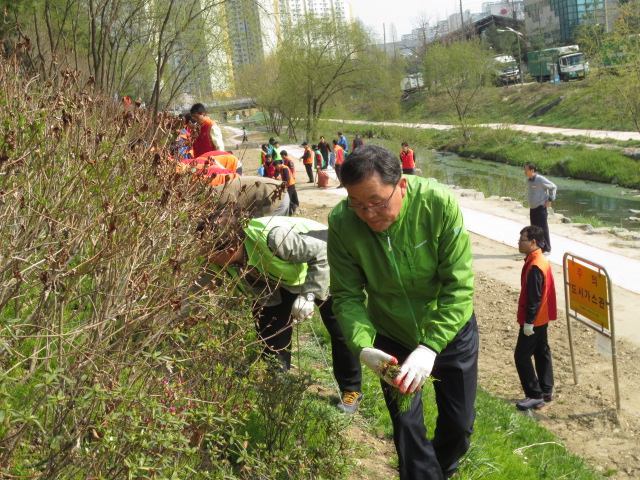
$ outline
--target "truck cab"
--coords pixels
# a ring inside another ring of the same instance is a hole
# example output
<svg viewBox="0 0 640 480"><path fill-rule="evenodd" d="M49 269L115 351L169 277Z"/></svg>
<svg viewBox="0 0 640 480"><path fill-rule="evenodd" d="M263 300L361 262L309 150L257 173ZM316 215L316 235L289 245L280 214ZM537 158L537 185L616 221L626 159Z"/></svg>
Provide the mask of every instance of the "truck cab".
<svg viewBox="0 0 640 480"><path fill-rule="evenodd" d="M579 52L566 55L563 55L558 58L559 68L559 76L562 81L568 81L571 79L584 79L589 73L589 63L584 61L584 53Z"/></svg>
<svg viewBox="0 0 640 480"><path fill-rule="evenodd" d="M493 57L496 64L496 75L497 85L505 85L514 84L520 81L520 71L518 66L514 57L507 55L502 56Z"/></svg>

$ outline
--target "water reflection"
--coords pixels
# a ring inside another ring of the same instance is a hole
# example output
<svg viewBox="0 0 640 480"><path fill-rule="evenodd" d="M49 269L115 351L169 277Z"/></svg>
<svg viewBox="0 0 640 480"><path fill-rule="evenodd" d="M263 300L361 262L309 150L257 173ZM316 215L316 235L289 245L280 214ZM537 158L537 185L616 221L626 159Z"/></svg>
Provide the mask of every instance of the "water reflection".
<svg viewBox="0 0 640 480"><path fill-rule="evenodd" d="M462 158L454 154L430 152L421 152L418 156L418 165L422 170L424 176L436 178L442 183L457 185L463 188L471 188L482 192L488 197L494 195L511 197L523 202L526 200L526 185L522 168L484 160ZM559 192L553 207L555 211L571 218L578 216L595 217L607 224L640 231L640 223L627 219L632 216L639 218L640 214L631 213L629 209L640 210L640 197L634 197L639 193L634 193L629 189L625 189L605 184L580 180L575 180L545 175L558 186ZM623 196L622 192L629 193Z"/></svg>

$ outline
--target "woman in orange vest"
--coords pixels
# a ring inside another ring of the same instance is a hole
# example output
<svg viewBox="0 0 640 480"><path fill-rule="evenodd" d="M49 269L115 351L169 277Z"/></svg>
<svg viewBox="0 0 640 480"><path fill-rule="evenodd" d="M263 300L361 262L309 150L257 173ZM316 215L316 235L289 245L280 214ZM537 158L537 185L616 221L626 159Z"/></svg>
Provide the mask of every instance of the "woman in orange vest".
<svg viewBox="0 0 640 480"><path fill-rule="evenodd" d="M335 154L335 163L334 167L339 183L340 181L338 188L343 188L340 174L343 162L344 162L344 150L335 138L333 141L333 147Z"/></svg>
<svg viewBox="0 0 640 480"><path fill-rule="evenodd" d="M289 215L293 215L299 206L299 202L295 185L295 179L291 171L288 166L283 163L277 163L276 166L279 175L282 181L285 182L289 196L290 202L290 206Z"/></svg>
<svg viewBox="0 0 640 480"><path fill-rule="evenodd" d="M408 146L408 142L401 142L402 150L400 153L400 159L402 163L402 168L403 174L408 175L415 175L415 165L414 152Z"/></svg>
<svg viewBox="0 0 640 480"><path fill-rule="evenodd" d="M547 403L553 400L553 393L554 382L551 352L548 344L547 329L549 321L557 319L557 311L555 286L551 267L540 246L544 241L544 232L539 226L527 226L520 231L519 252L526 255L521 275L521 289L518 305L517 318L520 328L514 355L516 368L526 397L515 405L518 409L525 410L541 408ZM532 360L532 356L535 362L535 369Z"/></svg>

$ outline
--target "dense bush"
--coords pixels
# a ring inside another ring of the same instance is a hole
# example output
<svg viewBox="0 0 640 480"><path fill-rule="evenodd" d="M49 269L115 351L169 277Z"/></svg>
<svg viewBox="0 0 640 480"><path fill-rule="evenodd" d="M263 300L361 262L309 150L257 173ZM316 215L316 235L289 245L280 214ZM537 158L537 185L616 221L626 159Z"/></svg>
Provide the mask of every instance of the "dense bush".
<svg viewBox="0 0 640 480"><path fill-rule="evenodd" d="M232 285L220 283L190 298L189 288L201 273L214 239L194 236L195 226L214 207L205 187L177 174L170 155L171 121L164 115L154 118L139 109L125 115L120 106L87 85L79 85L75 72L61 72L56 83L43 84L28 75L16 57L0 62L0 351L0 471L8 476L42 476L46 478L291 478L288 472L298 471L297 478L336 478L345 467L346 444L337 435L322 439L308 432L333 432L340 424L333 415L317 415L312 422L268 424L281 441L267 449L260 434L269 418L259 416L255 399L278 400L267 392L257 393L267 374L259 359L253 324L245 301L234 296ZM294 419L314 402L304 394L307 380L293 376L287 380L300 398L287 412Z"/></svg>

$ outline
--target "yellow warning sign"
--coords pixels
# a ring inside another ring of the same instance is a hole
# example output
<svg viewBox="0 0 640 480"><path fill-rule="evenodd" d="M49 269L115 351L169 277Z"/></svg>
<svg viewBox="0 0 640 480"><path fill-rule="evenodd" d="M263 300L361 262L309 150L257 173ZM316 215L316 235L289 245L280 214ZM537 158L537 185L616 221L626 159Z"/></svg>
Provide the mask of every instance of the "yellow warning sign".
<svg viewBox="0 0 640 480"><path fill-rule="evenodd" d="M578 313L609 331L609 308L607 279L606 275L599 271L594 269L587 265L579 263L573 260L568 260L568 267L569 297L570 309Z"/></svg>

